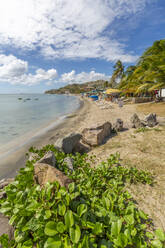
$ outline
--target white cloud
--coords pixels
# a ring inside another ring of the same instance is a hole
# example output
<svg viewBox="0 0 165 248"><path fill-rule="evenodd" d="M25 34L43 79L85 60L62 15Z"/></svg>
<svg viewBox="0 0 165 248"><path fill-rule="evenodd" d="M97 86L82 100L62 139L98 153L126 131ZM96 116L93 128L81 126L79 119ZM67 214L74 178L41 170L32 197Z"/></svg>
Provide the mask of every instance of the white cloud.
<svg viewBox="0 0 165 248"><path fill-rule="evenodd" d="M75 70L70 71L72 72L62 74L60 79L57 81L62 82L64 82L68 84L72 84L75 83L80 84L86 82L94 81L102 79L104 80L108 80L109 82L110 76L108 76L103 73L98 73L94 71L88 72L90 73L82 72L78 74L76 74Z"/></svg>
<svg viewBox="0 0 165 248"><path fill-rule="evenodd" d="M12 55L7 56L3 54L0 54L0 82L7 82L11 84L27 85L31 85L38 84L42 82L51 82L57 77L57 73L56 69L50 69L46 71L42 69L37 69L34 74L29 73L28 70L28 62L26 61L21 60Z"/></svg>
<svg viewBox="0 0 165 248"><path fill-rule="evenodd" d="M0 44L13 46L24 49L31 49L35 50L36 46L40 48L41 54L49 58L73 58L100 58L112 61L120 58L124 62L133 62L138 57L125 53L125 47L116 41L110 36L105 35L104 31L108 28L110 32L108 34L113 33L113 21L122 17L127 17L144 9L148 0L74 0L4 0L6 1L0 0Z"/></svg>

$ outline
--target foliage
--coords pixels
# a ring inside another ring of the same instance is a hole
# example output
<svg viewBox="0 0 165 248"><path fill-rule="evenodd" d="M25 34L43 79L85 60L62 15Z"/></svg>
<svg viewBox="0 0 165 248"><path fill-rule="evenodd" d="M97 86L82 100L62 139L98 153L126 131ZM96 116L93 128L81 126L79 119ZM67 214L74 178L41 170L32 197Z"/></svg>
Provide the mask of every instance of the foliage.
<svg viewBox="0 0 165 248"><path fill-rule="evenodd" d="M114 88L117 86L117 81L122 79L122 78L124 74L124 67L121 61L119 59L114 66L114 70L112 76L110 80L110 85L111 83L113 89Z"/></svg>
<svg viewBox="0 0 165 248"><path fill-rule="evenodd" d="M135 133L139 133L142 132L145 133L143 132L154 131L161 132L162 130L158 128L152 128L142 127L137 129L136 128Z"/></svg>
<svg viewBox="0 0 165 248"><path fill-rule="evenodd" d="M31 148L32 152L37 153L41 158L47 151L52 150L55 154L58 169L62 171L69 177L75 181L68 186L68 192L64 187L60 187L59 182L48 183L42 188L34 182L34 166L35 160L26 162L26 167L21 169L14 182L7 186L5 189L7 195L6 199L0 200L0 212L4 214L10 218L10 223L15 227L14 240L10 245L6 235L1 236L0 240L4 248L14 247L21 248L29 248L33 247L42 248L49 248L54 247L67 248L71 247L76 248L115 247L141 248L150 247L163 247L163 243L165 239L165 234L160 228L154 233L152 229L152 223L144 212L138 209L131 196L125 188L126 183L143 183L152 184L153 180L150 174L144 171L140 171L134 168L126 168L120 165L120 161L119 154L110 155L107 161L102 163L95 168L90 167L90 161L94 161L95 157L88 157L86 154L82 155L78 154L70 155L74 160L74 171L72 172L63 165L63 161L67 154L57 151L51 144L39 150Z"/></svg>
<svg viewBox="0 0 165 248"><path fill-rule="evenodd" d="M127 91L131 90L132 92L137 93L150 92L156 89L161 89L159 88L165 87L165 40L161 40L159 41L155 41L152 46L147 49L146 50L140 58L136 66L132 66L128 67L120 84L120 88Z"/></svg>

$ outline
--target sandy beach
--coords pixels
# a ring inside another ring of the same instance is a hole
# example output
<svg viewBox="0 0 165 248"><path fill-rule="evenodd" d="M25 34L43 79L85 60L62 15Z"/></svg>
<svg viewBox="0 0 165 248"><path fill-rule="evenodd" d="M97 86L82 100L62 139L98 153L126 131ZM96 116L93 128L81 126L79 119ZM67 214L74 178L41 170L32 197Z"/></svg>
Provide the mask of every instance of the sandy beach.
<svg viewBox="0 0 165 248"><path fill-rule="evenodd" d="M68 116L63 122L41 135L32 140L0 161L0 178L15 176L19 168L23 167L27 158L26 157L26 153L32 145L39 148L47 144L54 144L56 140L72 132L81 132L84 128L108 121L113 124L117 118L121 118L124 122L124 131L110 138L105 144L95 148L88 153L91 155L96 155L97 159L95 166L100 162L107 159L109 155L114 153L119 152L121 157L121 163L125 166L133 166L151 172L155 179L156 183L153 187L142 185L135 185L129 188L130 191L138 203L140 208L146 212L154 221L155 226L165 228L165 218L164 214L165 210L164 204L165 200L165 188L164 184L165 176L165 147L164 143L165 135L165 117L158 117L159 125L154 129L147 132L142 132L136 133L135 129L131 128L130 118L134 113L138 114L140 118L144 118L145 114L139 110L140 104L126 104L121 108L116 104L109 102L96 103L86 99L82 99L81 108Z"/></svg>

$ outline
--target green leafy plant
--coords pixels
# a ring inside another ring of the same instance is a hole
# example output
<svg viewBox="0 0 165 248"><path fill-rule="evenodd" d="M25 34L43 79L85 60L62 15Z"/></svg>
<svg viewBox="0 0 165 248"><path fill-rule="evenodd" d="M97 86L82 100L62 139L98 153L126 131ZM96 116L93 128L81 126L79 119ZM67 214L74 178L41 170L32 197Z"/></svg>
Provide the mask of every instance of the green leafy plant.
<svg viewBox="0 0 165 248"><path fill-rule="evenodd" d="M34 180L34 164L37 160L27 161L26 167L21 169L14 182L7 186L5 190L7 197L0 200L0 212L4 214L10 218L10 223L15 227L14 239L11 243L6 235L0 236L0 242L4 248L29 248L33 247L42 248L49 248L56 247L65 248L110 247L146 248L163 247L165 236L164 232L160 229L154 232L152 228L152 223L144 212L138 209L131 196L125 188L126 183L142 183L153 184L152 176L148 172L140 171L135 168L126 168L120 165L120 159L119 154L110 155L107 161L102 163L95 168L90 167L89 161L95 159L86 155L74 154L68 155L74 159L74 171L72 172L64 165L63 161L66 156L64 153L57 151L53 146L49 145L39 150L31 147L30 151L37 154L39 159L49 150L53 151L55 155L58 168L75 182L69 185L68 189L60 186L58 182L48 183L42 189Z"/></svg>

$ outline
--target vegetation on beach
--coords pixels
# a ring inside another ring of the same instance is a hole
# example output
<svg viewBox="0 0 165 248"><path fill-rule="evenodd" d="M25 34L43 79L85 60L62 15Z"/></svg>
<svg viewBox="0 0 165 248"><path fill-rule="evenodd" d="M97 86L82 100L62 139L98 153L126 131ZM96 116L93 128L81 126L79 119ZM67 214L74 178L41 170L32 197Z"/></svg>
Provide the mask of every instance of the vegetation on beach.
<svg viewBox="0 0 165 248"><path fill-rule="evenodd" d="M67 155L56 150L51 144L39 150L32 148L30 151L39 155L39 160L48 151L53 151L55 155L57 163L57 168L74 181L69 185L68 190L61 186L56 182L52 183L48 183L42 188L34 181L34 165L37 160L27 161L26 167L21 169L14 182L7 186L5 189L7 197L0 201L0 212L4 214L10 218L10 223L15 227L14 240L9 243L6 235L0 236L0 242L4 248L12 247L23 248L37 247L41 248L62 247L75 247L80 248L93 247L98 247L102 248L109 247L136 247L143 248L147 247L156 248L163 247L165 239L165 234L161 229L153 230L152 222L146 214L138 208L133 199L126 189L126 184L140 184L138 183L153 185L153 177L147 172L132 167L128 169L120 164L119 154L110 155L106 162L103 162L95 168L90 167L90 162L94 163L95 157L89 157L88 155L72 154L68 155L74 159L74 171L72 172L63 164L63 160Z"/></svg>
<svg viewBox="0 0 165 248"><path fill-rule="evenodd" d="M147 49L146 50L140 58L135 66L129 66L126 70L122 75L122 78L119 87L121 89L126 91L124 92L132 92L136 94L144 92L151 92L154 90L160 89L164 87L165 87L165 40L158 40L160 41L155 41L152 46Z"/></svg>

